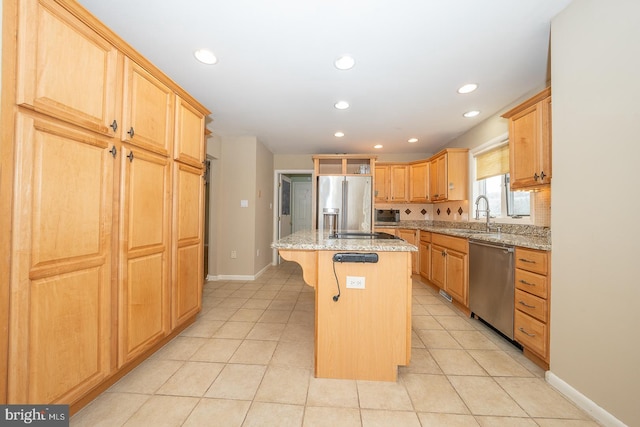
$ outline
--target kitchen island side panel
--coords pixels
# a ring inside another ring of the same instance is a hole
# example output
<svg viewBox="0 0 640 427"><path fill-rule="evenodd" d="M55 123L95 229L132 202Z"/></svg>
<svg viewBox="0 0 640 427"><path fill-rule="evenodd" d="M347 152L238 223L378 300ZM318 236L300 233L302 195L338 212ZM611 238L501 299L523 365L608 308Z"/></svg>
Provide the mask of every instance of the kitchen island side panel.
<svg viewBox="0 0 640 427"><path fill-rule="evenodd" d="M410 359L411 339L411 269L410 252L377 252L379 259L378 263L344 263L336 262L334 275L333 251L318 251L318 279L316 291L316 377L386 381L396 381L398 365L407 365ZM346 288L346 276L364 277L364 289ZM333 297L339 294L336 276L340 287L340 297L335 302Z"/></svg>

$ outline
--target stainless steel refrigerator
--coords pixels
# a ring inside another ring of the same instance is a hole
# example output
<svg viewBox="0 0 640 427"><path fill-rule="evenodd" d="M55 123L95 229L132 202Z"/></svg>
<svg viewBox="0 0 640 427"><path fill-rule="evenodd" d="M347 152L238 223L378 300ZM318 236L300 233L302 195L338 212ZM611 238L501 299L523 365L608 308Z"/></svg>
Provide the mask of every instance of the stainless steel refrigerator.
<svg viewBox="0 0 640 427"><path fill-rule="evenodd" d="M324 217L323 212L324 208L333 209L338 209L338 231L356 230L372 232L372 178L368 176L319 176L317 190L317 219L318 229L324 229Z"/></svg>

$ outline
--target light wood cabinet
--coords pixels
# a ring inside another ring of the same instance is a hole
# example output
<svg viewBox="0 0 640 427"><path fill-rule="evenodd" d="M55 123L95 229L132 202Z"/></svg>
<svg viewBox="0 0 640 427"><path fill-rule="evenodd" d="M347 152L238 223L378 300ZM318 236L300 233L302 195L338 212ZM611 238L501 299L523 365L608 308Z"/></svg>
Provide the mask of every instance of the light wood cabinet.
<svg viewBox="0 0 640 427"><path fill-rule="evenodd" d="M430 161L429 180L429 191L432 202L439 202L453 200L467 200L468 172L468 149L447 149L435 155Z"/></svg>
<svg viewBox="0 0 640 427"><path fill-rule="evenodd" d="M1 221L0 235L12 235L7 257L11 275L8 279L9 321L7 359L0 376L6 379L6 403L50 403L71 404L71 414L191 323L200 309L203 277L203 204L204 117L210 112L72 0L10 0L9 10L19 12L5 17L17 31L18 46L2 55L8 65L2 77L16 84L3 89L16 104L2 110L4 122L13 124L3 129L2 150L15 155L0 158L3 180L13 181L11 221Z"/></svg>
<svg viewBox="0 0 640 427"><path fill-rule="evenodd" d="M388 164L384 165L378 164L375 169L375 187L374 200L377 202L406 202L409 200L408 177L408 165L404 164Z"/></svg>
<svg viewBox="0 0 640 427"><path fill-rule="evenodd" d="M426 280L430 280L431 266L431 232L420 231L419 252L419 270L420 276Z"/></svg>
<svg viewBox="0 0 640 427"><path fill-rule="evenodd" d="M104 135L114 136L117 128L116 113L116 89L118 52L115 47L60 5L51 0L29 0L18 2L19 11L17 65L17 104L33 107L35 110Z"/></svg>
<svg viewBox="0 0 640 427"><path fill-rule="evenodd" d="M515 248L515 302L514 339L525 347L525 355L544 368L548 370L549 358L549 349L550 291L549 280L550 270L549 259L549 252L519 247Z"/></svg>
<svg viewBox="0 0 640 427"><path fill-rule="evenodd" d="M409 165L409 202L418 203L420 202L425 203L430 201L429 192L429 176L430 162L426 161L424 161L417 163L413 163Z"/></svg>
<svg viewBox="0 0 640 427"><path fill-rule="evenodd" d="M174 267L172 271L172 327L174 328L181 324L200 311L202 302L202 280L204 244L203 236L204 214L204 182L201 169L176 163L174 169L173 192L173 235L172 254Z"/></svg>
<svg viewBox="0 0 640 427"><path fill-rule="evenodd" d="M389 197L390 173L388 165L376 165L375 169L374 184L374 202L384 203L388 201Z"/></svg>
<svg viewBox="0 0 640 427"><path fill-rule="evenodd" d="M548 88L501 116L509 120L510 184L512 189L532 189L544 187L550 184L552 175L551 158L551 88Z"/></svg>
<svg viewBox="0 0 640 427"><path fill-rule="evenodd" d="M448 236L436 233L433 233L431 239L431 277L430 281L443 290L463 306L468 307L468 243L467 239Z"/></svg>
<svg viewBox="0 0 640 427"><path fill-rule="evenodd" d="M169 272L169 266L170 164L167 158L153 154L141 149L132 148L122 151L122 203L120 271L119 304L119 366L124 364L149 348L168 333L170 325Z"/></svg>
<svg viewBox="0 0 640 427"><path fill-rule="evenodd" d="M173 138L174 108L174 95L171 89L129 58L125 58L124 65L125 74L124 87L123 120L122 140L152 152L166 156L170 155Z"/></svg>
<svg viewBox="0 0 640 427"><path fill-rule="evenodd" d="M111 272L111 247L114 159L109 151L112 145L110 139L78 129L61 122L19 113L17 117L16 138L20 143L17 150L16 199L12 237L11 307L7 380L8 378L8 403L45 402L61 403L74 401L106 378L110 371L112 311Z"/></svg>
<svg viewBox="0 0 640 427"><path fill-rule="evenodd" d="M417 236L418 232L417 230L409 229L398 229L398 237L415 246L418 246L418 240ZM418 252L411 252L412 273L417 274L419 273L419 260L420 260Z"/></svg>
<svg viewBox="0 0 640 427"><path fill-rule="evenodd" d="M205 128L205 116L193 106L180 97L176 95L175 120L174 159L188 165L198 168L202 168L206 155L205 151L204 134L200 130Z"/></svg>

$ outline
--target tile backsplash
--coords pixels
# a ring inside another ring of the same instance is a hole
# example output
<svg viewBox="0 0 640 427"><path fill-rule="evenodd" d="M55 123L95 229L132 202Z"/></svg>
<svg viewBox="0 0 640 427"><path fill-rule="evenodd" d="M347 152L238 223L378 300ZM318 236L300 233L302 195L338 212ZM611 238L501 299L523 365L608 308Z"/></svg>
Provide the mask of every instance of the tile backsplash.
<svg viewBox="0 0 640 427"><path fill-rule="evenodd" d="M473 218L474 213L470 210L468 200L430 204L388 203L379 203L375 204L375 209L398 209L400 212L400 220L404 221L413 220L426 220L456 222L467 222ZM533 215L534 225L541 227L550 227L550 222L551 210L550 203L551 199L550 194L550 189L544 189L542 190L530 193L533 199L533 207L534 211Z"/></svg>

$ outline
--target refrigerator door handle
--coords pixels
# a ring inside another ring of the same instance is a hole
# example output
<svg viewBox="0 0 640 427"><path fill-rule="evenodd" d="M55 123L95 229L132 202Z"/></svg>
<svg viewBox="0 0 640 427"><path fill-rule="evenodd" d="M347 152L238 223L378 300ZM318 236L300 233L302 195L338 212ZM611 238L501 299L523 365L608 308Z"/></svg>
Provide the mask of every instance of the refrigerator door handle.
<svg viewBox="0 0 640 427"><path fill-rule="evenodd" d="M348 225L348 181L345 179L342 183L342 223L341 230L346 232Z"/></svg>

